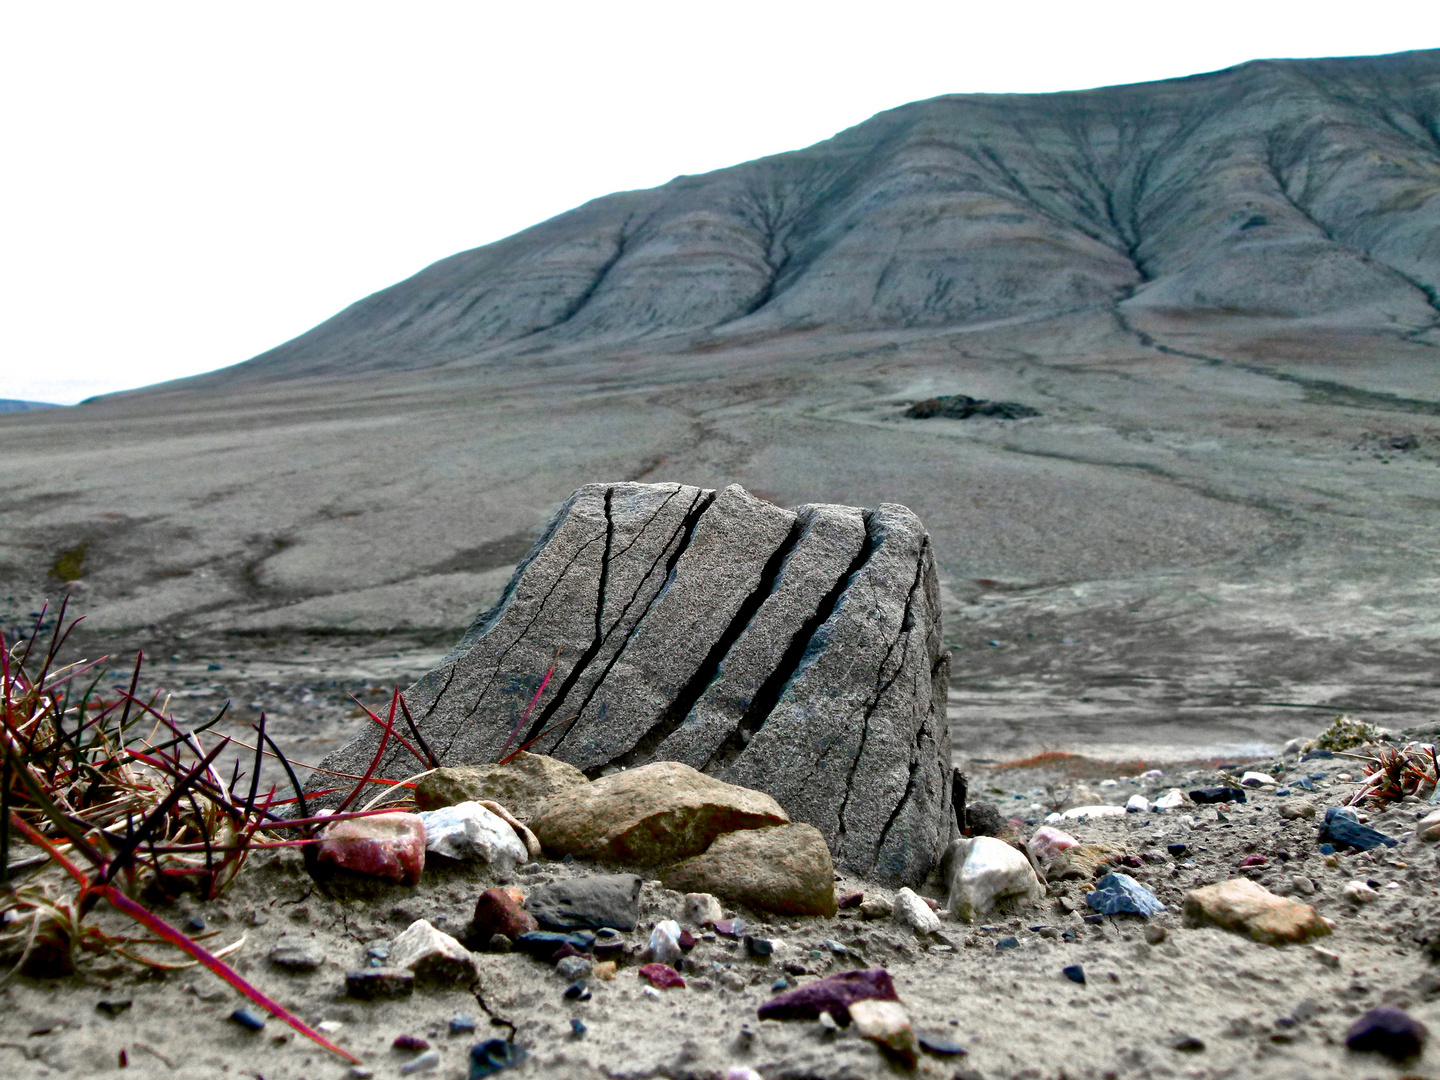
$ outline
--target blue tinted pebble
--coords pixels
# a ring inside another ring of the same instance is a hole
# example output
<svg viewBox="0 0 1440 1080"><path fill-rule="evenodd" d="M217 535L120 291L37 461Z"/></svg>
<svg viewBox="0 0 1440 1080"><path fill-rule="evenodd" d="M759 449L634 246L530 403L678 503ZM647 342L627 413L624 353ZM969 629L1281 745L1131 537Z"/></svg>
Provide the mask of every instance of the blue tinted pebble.
<svg viewBox="0 0 1440 1080"><path fill-rule="evenodd" d="M578 1038L584 1036L587 1030L586 1025L579 1018L571 1018L570 1023L573 1035Z"/></svg>
<svg viewBox="0 0 1440 1080"><path fill-rule="evenodd" d="M1016 937L1012 936L1007 936L996 941L996 949L1007 949L1018 948L1020 943Z"/></svg>
<svg viewBox="0 0 1440 1080"><path fill-rule="evenodd" d="M772 992L780 992L786 990L789 986L788 981L784 978L780 978L773 983L771 988Z"/></svg>
<svg viewBox="0 0 1440 1080"><path fill-rule="evenodd" d="M1150 890L1128 874L1112 872L1100 879L1094 892L1090 893L1086 899L1088 906L1103 915L1132 914L1148 917L1166 910Z"/></svg>
<svg viewBox="0 0 1440 1080"><path fill-rule="evenodd" d="M1062 974L1071 981L1081 985L1085 985L1086 979L1082 965L1077 964L1067 966L1062 969Z"/></svg>
<svg viewBox="0 0 1440 1080"><path fill-rule="evenodd" d="M242 1007L234 1010L230 1015L231 1020L248 1030L259 1031L265 1026L265 1019L248 1007Z"/></svg>
<svg viewBox="0 0 1440 1080"><path fill-rule="evenodd" d="M1332 844L1325 843L1320 845L1319 850L1322 855L1330 855L1334 854L1336 849Z"/></svg>
<svg viewBox="0 0 1440 1080"><path fill-rule="evenodd" d="M492 1039L473 1046L470 1052L469 1080L480 1080L520 1063L527 1055L525 1050L501 1039Z"/></svg>

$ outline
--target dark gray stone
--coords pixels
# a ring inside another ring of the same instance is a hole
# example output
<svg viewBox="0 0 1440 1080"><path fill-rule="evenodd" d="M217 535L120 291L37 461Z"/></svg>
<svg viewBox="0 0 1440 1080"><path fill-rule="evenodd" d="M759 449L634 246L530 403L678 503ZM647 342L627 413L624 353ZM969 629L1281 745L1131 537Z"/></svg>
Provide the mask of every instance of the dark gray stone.
<svg viewBox="0 0 1440 1080"><path fill-rule="evenodd" d="M941 635L938 583L929 537L913 512L889 503L871 511L828 504L783 510L732 486L718 493L680 484L594 484L576 491L556 514L494 608L480 616L445 662L405 693L425 740L446 765L482 764L540 735L531 752L553 756L595 776L605 768L674 759L728 782L770 793L795 821L818 827L840 868L892 883L921 884L956 830L946 712L949 660ZM364 773L379 743L373 726L325 760L326 768ZM398 743L383 757L378 774L400 780L414 773L417 761ZM561 657L540 704L512 740L511 733L559 647Z"/></svg>
<svg viewBox="0 0 1440 1080"><path fill-rule="evenodd" d="M965 807L965 822L972 836L1000 836L1006 827L1008 821L994 804L986 802L977 802Z"/></svg>
<svg viewBox="0 0 1440 1080"><path fill-rule="evenodd" d="M313 939L296 939L284 938L273 946L269 954L269 959L272 964L293 972L311 972L325 962L325 953L319 942Z"/></svg>
<svg viewBox="0 0 1440 1080"><path fill-rule="evenodd" d="M614 928L623 931L633 931L639 916L639 896L642 882L640 877L630 874L620 874L563 880L536 888L526 900L526 908L542 926L557 930Z"/></svg>

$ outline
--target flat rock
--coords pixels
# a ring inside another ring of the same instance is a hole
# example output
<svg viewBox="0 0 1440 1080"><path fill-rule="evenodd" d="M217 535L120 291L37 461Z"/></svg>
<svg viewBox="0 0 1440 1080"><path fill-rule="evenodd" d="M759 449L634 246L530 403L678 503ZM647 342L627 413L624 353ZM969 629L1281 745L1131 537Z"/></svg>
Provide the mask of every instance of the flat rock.
<svg viewBox="0 0 1440 1080"><path fill-rule="evenodd" d="M722 782L679 762L662 761L617 773L548 799L534 814L530 824L546 850L601 862L654 865L701 853L721 834L788 822L784 809L769 795Z"/></svg>
<svg viewBox="0 0 1440 1080"><path fill-rule="evenodd" d="M834 916L836 910L833 863L820 831L811 825L792 824L725 834L717 839L704 854L683 861L662 872L663 887L684 892L708 892L725 899L782 914Z"/></svg>
<svg viewBox="0 0 1440 1080"><path fill-rule="evenodd" d="M851 1018L850 1007L862 1000L898 1000L892 978L884 968L878 968L850 971L828 976L782 993L758 1008L758 1017L763 1020L816 1020L823 1013L829 1013L840 1025L848 1024Z"/></svg>
<svg viewBox="0 0 1440 1080"><path fill-rule="evenodd" d="M418 882L424 866L426 837L424 824L417 815L397 812L339 821L325 827L316 848L316 858L320 864L412 885Z"/></svg>
<svg viewBox="0 0 1440 1080"><path fill-rule="evenodd" d="M346 975L346 991L348 996L361 1000L392 1000L410 996L414 990L415 976L410 970L392 967L366 968L348 971Z"/></svg>
<svg viewBox="0 0 1440 1080"><path fill-rule="evenodd" d="M437 769L415 784L415 803L418 810L427 811L469 801L494 801L505 807L522 822L527 823L538 805L548 797L589 783L586 775L572 765L552 757L522 752L509 763L449 766Z"/></svg>
<svg viewBox="0 0 1440 1080"><path fill-rule="evenodd" d="M1191 925L1210 924L1247 934L1255 940L1272 945L1304 941L1310 938L1328 935L1331 931L1329 924L1310 905L1276 895L1249 879L1240 878L1226 881L1188 892L1185 899L1185 918Z"/></svg>
<svg viewBox="0 0 1440 1080"><path fill-rule="evenodd" d="M1135 914L1146 918L1167 911L1150 890L1129 875L1112 871L1097 881L1095 891L1087 895L1086 902L1090 908L1104 915Z"/></svg>
<svg viewBox="0 0 1440 1080"><path fill-rule="evenodd" d="M466 948L455 938L439 930L426 920L422 919L414 922L396 938L389 951L389 966L410 971L418 984L465 986L475 981L478 975L474 959Z"/></svg>
<svg viewBox="0 0 1440 1080"><path fill-rule="evenodd" d="M291 972L308 972L314 970L325 962L325 953L319 943L310 939L294 939L286 937L282 939L273 946L268 955L269 962Z"/></svg>
<svg viewBox="0 0 1440 1080"><path fill-rule="evenodd" d="M633 931L639 917L639 901L642 879L632 873L578 878L559 881L536 888L526 901L526 909L543 927L555 930L612 928L623 931Z"/></svg>
<svg viewBox="0 0 1440 1080"><path fill-rule="evenodd" d="M495 761L560 649L554 677L516 741L539 738L535 750L593 775L667 759L774 798L786 817L818 827L841 867L893 884L920 885L957 829L951 799L947 698L949 651L942 647L938 578L929 536L913 512L889 503L869 511L840 506L775 507L734 486L718 492L676 484L595 484L577 490L554 516L495 606L478 619L445 662L405 693L420 728L447 768L422 782L417 805L485 794L508 806ZM367 730L324 761L331 770L364 772L379 741ZM540 834L543 820L554 837L559 793L516 814ZM401 780L414 768L410 752L395 746L381 758L379 774ZM700 853L651 851L643 863Z"/></svg>
<svg viewBox="0 0 1440 1080"><path fill-rule="evenodd" d="M477 859L487 863L499 863L513 866L526 863L530 858L527 846L511 825L501 817L473 800L418 814L425 827L427 852L459 860Z"/></svg>

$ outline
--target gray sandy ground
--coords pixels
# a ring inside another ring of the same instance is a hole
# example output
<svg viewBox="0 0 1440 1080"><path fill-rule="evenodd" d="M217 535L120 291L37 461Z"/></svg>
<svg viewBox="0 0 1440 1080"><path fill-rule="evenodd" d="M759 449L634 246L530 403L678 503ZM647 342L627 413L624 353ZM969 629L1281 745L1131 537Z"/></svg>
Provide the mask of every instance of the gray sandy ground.
<svg viewBox="0 0 1440 1080"><path fill-rule="evenodd" d="M688 987L647 997L631 963L613 981L591 980L592 1001L564 1001L565 982L546 966L518 955L481 954L482 996L491 1013L512 1023L529 1057L513 1076L714 1077L736 1063L754 1066L769 1080L784 1077L889 1077L906 1073L852 1033L831 1034L815 1022L759 1022L754 1013L790 962L806 970L791 983L853 967L886 966L916 1027L945 1034L969 1050L961 1060L924 1056L917 1075L931 1077L1392 1077L1434 1074L1436 1049L1402 1067L1343 1048L1344 1032L1358 1014L1382 1002L1400 1005L1434 1029L1440 1023L1439 980L1411 935L1434 911L1440 884L1435 849L1406 835L1418 812L1408 803L1371 821L1404 842L1384 855L1343 855L1337 869L1324 866L1312 822L1282 821L1275 794L1252 794L1248 804L1223 811L1200 807L1072 825L1077 837L1125 843L1148 860L1132 872L1167 904L1165 942L1148 945L1140 921L1121 917L1088 926L1081 882L1058 883L1039 905L977 924L942 923L944 943L847 913L836 919L783 919L743 911L757 932L784 942L774 959L761 964L720 938L697 945ZM385 1077L416 1055L390 1048L402 1032L428 1038L441 1052L440 1078L459 1078L474 1039L505 1035L463 989L422 991L399 1003L362 1003L343 996L344 970L364 964L367 948L388 942L415 917L454 929L467 919L476 893L493 880L484 869L431 865L416 888L384 887L326 897L290 855L260 858L227 900L164 909L174 921L200 912L222 943L246 936L239 969L309 1021L340 1021L336 1039ZM126 1048L130 1076L339 1078L347 1067L272 1021L255 1035L225 1019L240 1000L209 974L188 971L161 980L135 975L128 965L97 963L56 984L14 979L0 993L0 1061L10 1076L109 1075ZM1237 875L1238 860L1255 851L1269 855L1270 865L1246 872L1281 893L1301 874L1318 889L1309 899L1336 926L1320 944L1341 955L1339 967L1325 966L1307 944L1273 948L1218 929L1186 929L1179 917L1184 890ZM1058 776L1004 770L975 774L986 798L1035 820ZM289 936L319 941L329 959L312 975L288 975L264 961L271 944ZM1101 789L1110 800L1213 780L1213 772L1190 771ZM1294 765L1290 777L1322 772L1315 796L1323 807L1353 787L1332 778L1347 768L1340 760ZM680 899L651 883L643 892L643 922L630 939L642 943L653 921L673 915ZM514 876L521 887L595 871L585 864L544 863ZM1383 899L1358 909L1341 895L1345 882L1375 880ZM481 1020L477 1036L450 1036L447 1022L464 1013ZM134 1002L115 1019L94 1010L100 1000ZM1064 979L1060 968L1079 962L1087 973L1084 987ZM1075 942L1042 936L1037 927L1074 932ZM1174 1049L1186 1036L1201 1040L1202 1050ZM570 1033L571 1016L586 1023L583 1039ZM1020 947L1001 951L995 943L1013 934ZM1165 851L1176 840L1189 846L1178 858Z"/></svg>

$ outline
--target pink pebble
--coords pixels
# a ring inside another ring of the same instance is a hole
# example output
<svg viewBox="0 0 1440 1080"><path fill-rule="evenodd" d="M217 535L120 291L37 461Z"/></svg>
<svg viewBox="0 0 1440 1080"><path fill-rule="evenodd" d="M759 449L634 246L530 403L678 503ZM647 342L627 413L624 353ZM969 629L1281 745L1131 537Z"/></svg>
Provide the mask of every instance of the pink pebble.
<svg viewBox="0 0 1440 1080"><path fill-rule="evenodd" d="M1041 826L1028 842L1028 850L1038 859L1047 860L1052 859L1065 849L1078 846L1079 841L1069 834L1050 826Z"/></svg>
<svg viewBox="0 0 1440 1080"><path fill-rule="evenodd" d="M417 884L424 866L426 837L424 825L417 815L396 812L336 822L325 827L317 851L318 862L335 867L409 884Z"/></svg>
<svg viewBox="0 0 1440 1080"><path fill-rule="evenodd" d="M652 963L641 966L638 970L639 975L649 980L651 984L661 989L673 987L685 988L686 984L680 973L668 965L659 963Z"/></svg>

